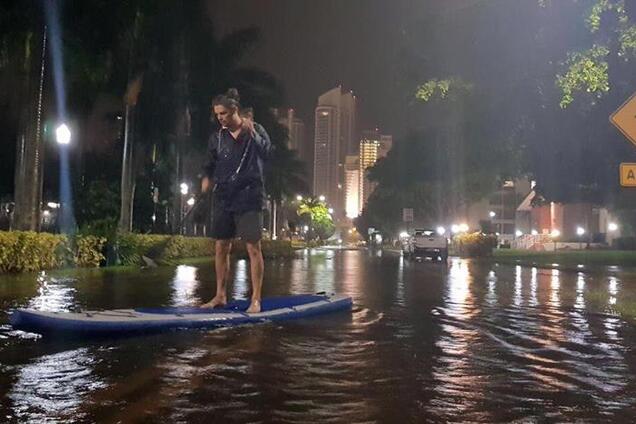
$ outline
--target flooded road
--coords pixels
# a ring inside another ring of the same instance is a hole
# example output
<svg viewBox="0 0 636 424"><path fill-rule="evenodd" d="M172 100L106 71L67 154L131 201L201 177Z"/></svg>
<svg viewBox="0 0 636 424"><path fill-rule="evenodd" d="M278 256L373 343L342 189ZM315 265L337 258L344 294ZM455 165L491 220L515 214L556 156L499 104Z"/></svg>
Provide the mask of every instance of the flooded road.
<svg viewBox="0 0 636 424"><path fill-rule="evenodd" d="M185 331L119 339L79 340L44 339L10 329L6 311L19 306L56 310L189 305L210 297L214 290L212 267L208 265L170 267L128 272L96 270L0 277L0 422L211 422L216 418L231 422L393 422L633 422L636 418L636 327L612 312L619 306L636 300L636 275L619 269L573 272L481 263L451 257L448 264L408 261L395 254L361 251L314 251L306 251L296 258L267 261L264 292L265 296L324 291L348 294L354 298L354 311L277 324L264 324L206 331ZM233 264L233 281L228 290L233 297L244 297L248 288L249 263L241 260Z"/></svg>

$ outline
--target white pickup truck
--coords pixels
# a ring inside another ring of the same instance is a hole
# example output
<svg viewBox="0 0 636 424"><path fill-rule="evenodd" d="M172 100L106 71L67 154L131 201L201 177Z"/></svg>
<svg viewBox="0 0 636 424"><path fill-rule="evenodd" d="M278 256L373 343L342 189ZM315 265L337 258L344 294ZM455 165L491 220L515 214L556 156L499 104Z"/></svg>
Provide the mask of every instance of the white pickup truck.
<svg viewBox="0 0 636 424"><path fill-rule="evenodd" d="M448 257L448 241L446 237L437 233L436 231L427 229L416 229L403 246L403 253L405 256L412 257L429 258L442 261L447 261Z"/></svg>

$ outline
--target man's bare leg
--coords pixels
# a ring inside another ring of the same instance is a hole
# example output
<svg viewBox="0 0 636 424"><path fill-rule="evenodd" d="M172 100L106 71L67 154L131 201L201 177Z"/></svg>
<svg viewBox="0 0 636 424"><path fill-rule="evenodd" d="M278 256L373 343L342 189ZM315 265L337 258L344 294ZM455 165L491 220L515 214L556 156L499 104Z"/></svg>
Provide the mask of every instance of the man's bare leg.
<svg viewBox="0 0 636 424"><path fill-rule="evenodd" d="M212 307L223 306L227 303L226 284L229 277L230 265L230 256L232 241L230 240L217 240L215 244L215 261L216 283L216 294L214 298L200 307Z"/></svg>
<svg viewBox="0 0 636 424"><path fill-rule="evenodd" d="M255 242L246 242L246 247L249 255L252 285L252 293L250 305L246 312L251 313L256 313L261 311L261 293L263 281L264 268L264 264L261 247L261 241Z"/></svg>

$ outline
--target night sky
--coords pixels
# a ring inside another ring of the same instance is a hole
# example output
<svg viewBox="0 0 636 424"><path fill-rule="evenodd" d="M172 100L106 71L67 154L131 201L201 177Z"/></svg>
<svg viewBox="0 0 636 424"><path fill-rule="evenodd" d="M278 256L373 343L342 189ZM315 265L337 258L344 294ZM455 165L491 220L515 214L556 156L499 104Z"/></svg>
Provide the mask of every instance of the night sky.
<svg viewBox="0 0 636 424"><path fill-rule="evenodd" d="M353 90L359 101L359 128L363 129L377 126L386 133L399 134L403 132L402 110L409 90L405 90L400 60L406 52L405 35L407 29L425 17L435 16L443 2L445 9L470 6L477 1L383 0L329 0L325 1L303 0L225 0L210 2L210 11L219 35L247 26L256 26L262 29L262 42L250 55L249 62L270 72L280 80L285 87L289 106L294 107L309 126L308 136L313 135L313 109L320 94L337 85Z"/></svg>

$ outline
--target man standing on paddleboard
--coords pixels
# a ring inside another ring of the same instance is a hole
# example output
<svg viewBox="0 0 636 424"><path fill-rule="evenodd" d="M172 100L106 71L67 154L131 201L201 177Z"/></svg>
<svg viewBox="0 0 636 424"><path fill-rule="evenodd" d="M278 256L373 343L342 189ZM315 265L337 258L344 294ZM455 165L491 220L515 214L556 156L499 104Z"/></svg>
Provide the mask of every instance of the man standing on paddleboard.
<svg viewBox="0 0 636 424"><path fill-rule="evenodd" d="M249 116L241 117L238 90L230 89L226 94L215 97L212 103L214 115L221 127L211 135L208 148L208 156L201 188L204 193L212 188L214 197L212 235L216 239L215 250L216 296L200 307L213 307L222 306L227 303L226 283L229 275L232 241L238 237L245 242L250 261L252 288L251 302L247 312L252 313L261 312L261 295L264 267L261 245L265 196L264 183L264 163L271 150L271 142L266 130Z"/></svg>

